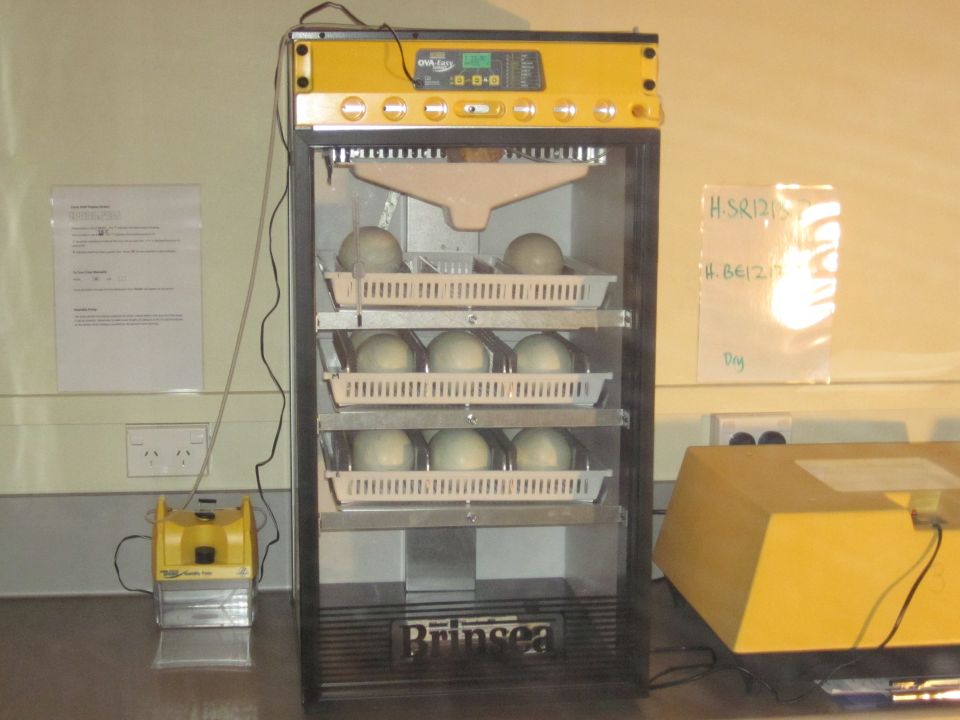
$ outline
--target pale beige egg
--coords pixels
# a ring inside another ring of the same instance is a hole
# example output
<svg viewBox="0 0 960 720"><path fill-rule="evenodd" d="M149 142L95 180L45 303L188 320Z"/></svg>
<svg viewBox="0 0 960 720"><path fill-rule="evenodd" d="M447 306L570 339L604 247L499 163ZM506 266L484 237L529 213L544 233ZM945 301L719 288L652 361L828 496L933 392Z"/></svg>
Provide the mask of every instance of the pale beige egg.
<svg viewBox="0 0 960 720"><path fill-rule="evenodd" d="M481 373L488 372L490 368L490 359L488 351L480 339L471 333L464 331L446 331L436 336L428 345L428 360L430 372L447 373Z"/></svg>
<svg viewBox="0 0 960 720"><path fill-rule="evenodd" d="M527 428L519 432L513 439L513 444L516 450L516 465L518 470L525 471L544 471L569 470L572 462L572 449L563 433L553 428Z"/></svg>
<svg viewBox="0 0 960 720"><path fill-rule="evenodd" d="M368 373L391 373L412 372L415 367L415 358L412 350L402 338L396 335L383 333L374 335L364 341L357 351L357 371Z"/></svg>
<svg viewBox="0 0 960 720"><path fill-rule="evenodd" d="M350 339L355 349L359 349L364 342L374 336L380 334L399 335L398 331L394 330L380 329L358 329L360 330L355 330L350 333Z"/></svg>
<svg viewBox="0 0 960 720"><path fill-rule="evenodd" d="M358 229L358 241L352 232L346 236L341 244L337 257L343 269L351 272L358 259L358 244L359 246L359 258L362 262L364 271L374 273L388 273L397 272L402 264L402 251L399 243L393 234L376 226L365 226Z"/></svg>
<svg viewBox="0 0 960 720"><path fill-rule="evenodd" d="M489 469L490 463L490 449L481 434L474 430L468 429L443 429L434 434L429 443L431 469L435 470L468 471Z"/></svg>
<svg viewBox="0 0 960 720"><path fill-rule="evenodd" d="M414 465L414 451L412 443L406 432L399 430L368 430L358 432L354 435L352 443L353 470L365 471L402 471L411 470Z"/></svg>
<svg viewBox="0 0 960 720"><path fill-rule="evenodd" d="M564 267L564 261L561 249L553 239L546 235L539 233L528 233L519 236L510 243L505 251L503 259L505 263L517 272L523 274L558 274L562 272Z"/></svg>
<svg viewBox="0 0 960 720"><path fill-rule="evenodd" d="M555 336L541 333L524 337L514 348L517 360L517 373L573 373L573 357L567 346Z"/></svg>

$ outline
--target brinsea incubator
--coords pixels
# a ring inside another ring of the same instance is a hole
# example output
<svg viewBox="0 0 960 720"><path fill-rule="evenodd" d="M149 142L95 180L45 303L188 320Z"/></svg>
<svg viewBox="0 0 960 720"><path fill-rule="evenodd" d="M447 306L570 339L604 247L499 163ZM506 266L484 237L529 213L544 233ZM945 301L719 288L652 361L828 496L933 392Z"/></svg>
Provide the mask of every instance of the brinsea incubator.
<svg viewBox="0 0 960 720"><path fill-rule="evenodd" d="M363 29L309 26L290 33L290 171L291 373L297 599L304 701L310 708L326 701L443 693L643 693L647 675L660 102L657 89L658 38L638 33L568 33Z"/></svg>

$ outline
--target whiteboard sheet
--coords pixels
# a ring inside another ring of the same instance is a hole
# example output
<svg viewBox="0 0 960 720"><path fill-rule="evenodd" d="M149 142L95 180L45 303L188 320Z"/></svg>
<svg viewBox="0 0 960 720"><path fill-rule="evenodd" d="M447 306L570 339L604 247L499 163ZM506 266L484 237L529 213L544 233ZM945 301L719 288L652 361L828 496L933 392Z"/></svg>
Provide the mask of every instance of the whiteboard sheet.
<svg viewBox="0 0 960 720"><path fill-rule="evenodd" d="M160 186L60 186L52 189L52 226L54 247L58 385L62 392L144 392L198 390L202 389L202 334L200 186L196 185L164 185Z"/></svg>
<svg viewBox="0 0 960 720"><path fill-rule="evenodd" d="M840 234L840 205L834 188L827 186L776 185L772 186L705 186L702 198L702 244L700 274L700 309L698 381L704 383L828 382Z"/></svg>

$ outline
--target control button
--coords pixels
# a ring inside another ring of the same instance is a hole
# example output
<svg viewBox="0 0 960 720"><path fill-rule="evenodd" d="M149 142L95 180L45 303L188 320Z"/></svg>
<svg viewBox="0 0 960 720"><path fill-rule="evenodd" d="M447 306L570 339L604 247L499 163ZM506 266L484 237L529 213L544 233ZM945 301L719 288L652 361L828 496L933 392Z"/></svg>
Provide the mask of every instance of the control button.
<svg viewBox="0 0 960 720"><path fill-rule="evenodd" d="M448 114L448 107L445 101L439 97L431 97L424 103L424 114L429 120L438 121L443 119Z"/></svg>
<svg viewBox="0 0 960 720"><path fill-rule="evenodd" d="M453 84L456 86L463 86L465 83L465 77L462 75L455 75L453 78Z"/></svg>
<svg viewBox="0 0 960 720"><path fill-rule="evenodd" d="M491 74L489 77L489 85L492 87L496 87L500 86L500 76L496 74Z"/></svg>
<svg viewBox="0 0 960 720"><path fill-rule="evenodd" d="M570 100L558 100L553 110L555 118L563 122L571 120L576 115L576 107Z"/></svg>
<svg viewBox="0 0 960 720"><path fill-rule="evenodd" d="M461 117L475 117L496 118L501 117L505 114L506 108L503 102L482 102L458 101L454 107L455 114Z"/></svg>
<svg viewBox="0 0 960 720"><path fill-rule="evenodd" d="M483 85L483 76L476 74L471 77L471 84L477 87Z"/></svg>
<svg viewBox="0 0 960 720"><path fill-rule="evenodd" d="M606 100L599 100L595 106L593 112L596 119L601 122L607 122L613 119L616 114L616 107L613 102Z"/></svg>
<svg viewBox="0 0 960 720"><path fill-rule="evenodd" d="M366 114L366 106L362 99L358 97L352 96L347 98L341 103L340 110L343 117L348 120L353 121L361 119Z"/></svg>
<svg viewBox="0 0 960 720"><path fill-rule="evenodd" d="M526 121L532 119L536 112L536 106L532 101L526 98L522 98L515 101L512 110L514 116L517 120Z"/></svg>
<svg viewBox="0 0 960 720"><path fill-rule="evenodd" d="M389 120L396 121L401 119L406 115L407 109L406 103L400 98L395 96L387 98L384 102L382 109L383 115Z"/></svg>

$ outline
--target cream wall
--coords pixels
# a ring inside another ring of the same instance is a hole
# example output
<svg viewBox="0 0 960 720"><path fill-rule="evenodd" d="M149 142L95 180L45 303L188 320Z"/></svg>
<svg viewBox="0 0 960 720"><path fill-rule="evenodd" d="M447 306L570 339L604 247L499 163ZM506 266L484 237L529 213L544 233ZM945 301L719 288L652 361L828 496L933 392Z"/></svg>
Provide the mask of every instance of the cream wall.
<svg viewBox="0 0 960 720"><path fill-rule="evenodd" d="M960 54L953 30L960 19L960 5L950 0L916 3L905 0L664 0L639 3L502 2L537 27L599 29L637 27L660 34L660 84L665 106L661 182L655 479L672 481L687 445L708 443L710 412L788 411L794 416L793 439L798 442L960 440L960 290L960 244L956 240L960 209L954 190L960 185L960 86L955 80ZM704 386L696 384L700 196L703 184L768 184L777 182L835 184L843 202L843 222L830 385Z"/></svg>
<svg viewBox="0 0 960 720"><path fill-rule="evenodd" d="M0 455L6 459L0 472L0 492L29 493L157 490L154 481L126 479L125 424L213 421L233 347L253 251L270 116L272 60L285 17L262 18L252 3L118 2L5 3L0 31L0 142L2 202L0 288L0 334L4 348L0 369ZM175 395L79 395L57 393L52 246L49 223L49 192L52 185L199 183L202 191L204 393ZM239 394L231 399L206 487L251 487L253 464L267 455L280 404L258 359L257 340L258 321L273 299L264 261L234 385ZM269 328L270 355L281 378L286 376L286 311L282 307ZM263 474L268 488L287 485L287 453L284 445L280 459ZM164 489L189 487L190 479L164 482ZM284 229L281 225L278 246L283 264Z"/></svg>
<svg viewBox="0 0 960 720"><path fill-rule="evenodd" d="M673 479L685 446L707 442L707 415L719 411L790 411L796 441L960 439L960 325L952 320L960 304L960 245L954 241L960 213L953 189L960 185L960 90L955 77L960 55L954 34L960 7L950 0L915 3L904 0L669 0L637 2L370 2L347 3L368 22L423 26L651 31L661 37L661 87L668 119L663 129L656 465L657 480ZM212 422L230 357L251 261L265 160L276 42L309 2L110 0L92 3L0 1L0 429L0 494L147 492L185 488L190 482L127 480L123 430L127 423ZM203 190L203 253L204 393L176 395L60 395L56 385L49 191L54 184L200 183ZM705 184L766 184L780 181L836 184L845 205L834 341L833 385L697 386L696 379L700 189ZM253 464L267 454L279 403L257 356L257 327L273 296L264 258L226 420L205 488L251 488ZM286 377L286 312L280 312L269 327L268 351L281 377ZM288 487L289 463L284 438L281 458L264 472L267 488Z"/></svg>

